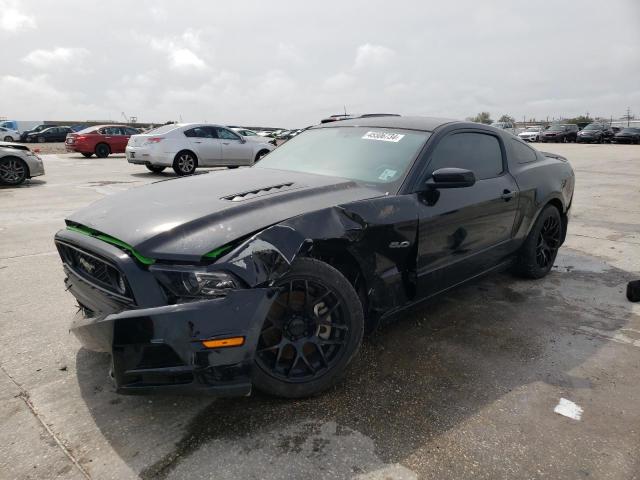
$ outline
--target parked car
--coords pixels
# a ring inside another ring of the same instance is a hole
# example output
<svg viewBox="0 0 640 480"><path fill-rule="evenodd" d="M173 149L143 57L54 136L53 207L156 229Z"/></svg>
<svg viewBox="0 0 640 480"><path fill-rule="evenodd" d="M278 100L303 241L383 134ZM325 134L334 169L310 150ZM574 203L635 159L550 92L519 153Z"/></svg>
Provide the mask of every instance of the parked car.
<svg viewBox="0 0 640 480"><path fill-rule="evenodd" d="M27 130L31 130L39 124L44 123L41 121L29 121L7 120L2 120L0 123L0 127L5 128L10 130L14 130L21 133Z"/></svg>
<svg viewBox="0 0 640 480"><path fill-rule="evenodd" d="M628 128L624 128L611 139L612 143L625 144L640 144L640 128L626 127Z"/></svg>
<svg viewBox="0 0 640 480"><path fill-rule="evenodd" d="M159 173L171 166L178 175L192 175L198 167L211 167L226 166L233 169L243 165L252 165L275 148L274 144L264 138L258 141L248 140L224 126L205 124L174 124L162 126L145 134L132 136L126 149L128 163L145 165L150 172Z"/></svg>
<svg viewBox="0 0 640 480"><path fill-rule="evenodd" d="M514 135L516 135L516 129L514 125L510 122L495 122L491 124L492 127L504 130Z"/></svg>
<svg viewBox="0 0 640 480"><path fill-rule="evenodd" d="M485 125L421 117L384 117L340 121L313 127L275 150L252 168L159 182L105 197L67 218L67 226L54 237L66 276L66 290L74 295L84 315L75 318L70 329L87 349L110 352L112 373L118 392L186 391L248 396L253 387L282 397L303 397L316 394L335 384L357 353L365 331L403 310L485 273L510 267L526 278L540 278L549 273L565 237L574 187L574 175L570 164L561 156L541 153L511 134Z"/></svg>
<svg viewBox="0 0 640 480"><path fill-rule="evenodd" d="M249 129L245 129L241 127L227 127L231 130L237 133L241 136L246 140L256 142L263 143L265 142L265 138L259 135L254 131ZM276 146L275 138L271 140L266 140L267 142L272 144L272 145Z"/></svg>
<svg viewBox="0 0 640 480"><path fill-rule="evenodd" d="M540 134L540 140L542 143L553 142L565 142L563 143L571 142L575 142L578 134L578 126L574 124L554 124Z"/></svg>
<svg viewBox="0 0 640 480"><path fill-rule="evenodd" d="M57 127L57 125L53 125L41 124L36 126L32 129L21 132L20 137L20 141L25 142L27 141L27 136L32 133L38 133L48 128L55 127Z"/></svg>
<svg viewBox="0 0 640 480"><path fill-rule="evenodd" d="M20 138L20 134L18 131L3 127L0 127L0 139L1 139L6 142L14 142L19 140Z"/></svg>
<svg viewBox="0 0 640 480"><path fill-rule="evenodd" d="M85 157L89 158L94 154L100 158L106 158L111 154L124 153L130 137L140 133L137 129L123 125L101 125L99 126L92 126L78 132L71 132L66 137L65 145L67 151L80 153Z"/></svg>
<svg viewBox="0 0 640 480"><path fill-rule="evenodd" d="M0 142L0 185L10 185L14 186L23 183L26 179L38 176L44 175L45 172L42 160L37 154L33 152L25 145L8 142Z"/></svg>
<svg viewBox="0 0 640 480"><path fill-rule="evenodd" d="M601 143L610 142L614 135L613 131L609 125L601 123L591 123L586 126L578 133L576 142L581 143Z"/></svg>
<svg viewBox="0 0 640 480"><path fill-rule="evenodd" d="M540 136L543 131L543 127L535 126L530 126L532 127L527 127L524 131L518 134L518 137L526 141L533 142L537 142L540 140Z"/></svg>
<svg viewBox="0 0 640 480"><path fill-rule="evenodd" d="M68 133L72 132L69 126L57 126L55 127L49 127L42 130L38 132L29 133L26 137L25 142L37 142L41 143L48 142L64 142Z"/></svg>

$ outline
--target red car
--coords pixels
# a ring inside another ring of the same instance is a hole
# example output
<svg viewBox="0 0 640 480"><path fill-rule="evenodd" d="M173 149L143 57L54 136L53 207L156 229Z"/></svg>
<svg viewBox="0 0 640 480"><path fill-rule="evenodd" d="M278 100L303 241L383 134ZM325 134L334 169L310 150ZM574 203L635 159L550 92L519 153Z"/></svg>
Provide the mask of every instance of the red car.
<svg viewBox="0 0 640 480"><path fill-rule="evenodd" d="M65 142L66 150L70 152L78 152L88 158L94 154L100 158L106 158L109 154L124 153L131 135L135 135L140 133L138 129L122 125L101 125L89 127L76 133L68 134Z"/></svg>

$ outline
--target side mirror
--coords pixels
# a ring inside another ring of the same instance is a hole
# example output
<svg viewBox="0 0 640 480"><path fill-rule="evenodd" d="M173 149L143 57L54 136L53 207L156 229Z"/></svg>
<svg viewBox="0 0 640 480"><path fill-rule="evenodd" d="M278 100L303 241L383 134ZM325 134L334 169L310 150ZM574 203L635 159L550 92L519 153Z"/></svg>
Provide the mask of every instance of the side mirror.
<svg viewBox="0 0 640 480"><path fill-rule="evenodd" d="M473 186L476 180L473 172L465 169L448 167L450 168L442 168L434 171L430 179L426 183L427 187L436 189L447 188L461 188Z"/></svg>
<svg viewBox="0 0 640 480"><path fill-rule="evenodd" d="M247 140L241 136L238 138L240 139L240 143L243 144L247 142Z"/></svg>

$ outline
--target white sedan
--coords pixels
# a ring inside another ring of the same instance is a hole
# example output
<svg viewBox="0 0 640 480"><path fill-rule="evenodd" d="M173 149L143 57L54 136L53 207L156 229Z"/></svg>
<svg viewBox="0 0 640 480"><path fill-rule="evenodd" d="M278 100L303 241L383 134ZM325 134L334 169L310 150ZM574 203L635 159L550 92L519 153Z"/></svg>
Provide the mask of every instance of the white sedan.
<svg viewBox="0 0 640 480"><path fill-rule="evenodd" d="M543 127L532 126L527 128L522 132L517 135L523 140L531 142L537 142L540 140L540 136L543 130Z"/></svg>
<svg viewBox="0 0 640 480"><path fill-rule="evenodd" d="M131 135L126 150L126 156L129 163L145 165L151 172L158 173L171 166L178 175L192 175L197 167L216 167L225 166L231 168L252 165L276 147L266 139L259 141L249 141L225 126L206 124L169 124L139 135Z"/></svg>
<svg viewBox="0 0 640 480"><path fill-rule="evenodd" d="M0 127L0 140L7 142L15 142L20 140L20 133L14 130L3 127Z"/></svg>

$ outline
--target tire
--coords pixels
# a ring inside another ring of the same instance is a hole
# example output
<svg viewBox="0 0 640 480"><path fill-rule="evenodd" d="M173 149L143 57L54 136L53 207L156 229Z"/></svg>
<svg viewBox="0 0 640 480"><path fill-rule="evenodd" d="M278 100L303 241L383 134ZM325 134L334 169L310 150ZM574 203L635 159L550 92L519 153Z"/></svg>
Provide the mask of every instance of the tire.
<svg viewBox="0 0 640 480"><path fill-rule="evenodd" d="M256 163L262 159L263 157L269 153L269 150L262 150L257 153L255 158L254 163Z"/></svg>
<svg viewBox="0 0 640 480"><path fill-rule="evenodd" d="M236 169L240 167L236 165L234 166L227 166L228 169Z"/></svg>
<svg viewBox="0 0 640 480"><path fill-rule="evenodd" d="M110 153L110 149L108 145L103 143L101 143L95 146L95 153L98 158L106 158L108 157Z"/></svg>
<svg viewBox="0 0 640 480"><path fill-rule="evenodd" d="M272 306L263 324L254 358L253 383L256 388L270 395L288 398L302 398L317 395L334 385L344 374L348 366L359 350L364 332L364 318L362 305L354 288L340 272L322 261L308 258L300 258L294 262L289 272L275 284L282 289Z"/></svg>
<svg viewBox="0 0 640 480"><path fill-rule="evenodd" d="M90 158L93 154L94 153L86 152L81 152L82 155L86 158Z"/></svg>
<svg viewBox="0 0 640 480"><path fill-rule="evenodd" d="M182 176L186 175L190 175L194 173L197 167L197 160L196 155L189 151L181 151L175 156L173 164L173 169L176 174Z"/></svg>
<svg viewBox="0 0 640 480"><path fill-rule="evenodd" d="M520 250L516 262L514 270L517 274L525 278L538 279L547 275L553 266L562 237L562 222L560 213L556 207L552 205L547 205L540 214Z"/></svg>
<svg viewBox="0 0 640 480"><path fill-rule="evenodd" d="M12 137L10 136L6 136L5 138L4 136L4 141L7 142L12 142L14 141Z"/></svg>
<svg viewBox="0 0 640 480"><path fill-rule="evenodd" d="M5 157L0 160L0 184L16 186L22 184L28 176L28 167L24 161L16 157Z"/></svg>
<svg viewBox="0 0 640 480"><path fill-rule="evenodd" d="M37 143L45 143L46 139L43 137L38 137L37 141L39 142Z"/></svg>
<svg viewBox="0 0 640 480"><path fill-rule="evenodd" d="M165 166L151 165L145 165L147 169L151 172L155 173L159 173L163 172L166 168Z"/></svg>

